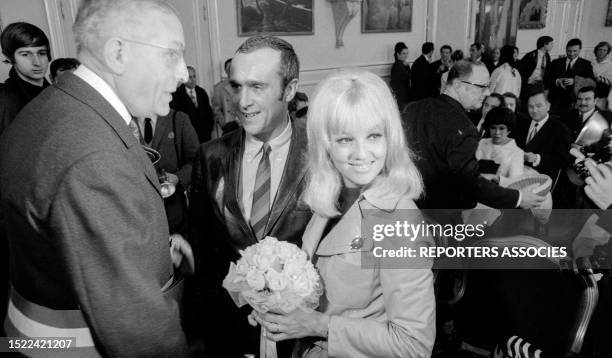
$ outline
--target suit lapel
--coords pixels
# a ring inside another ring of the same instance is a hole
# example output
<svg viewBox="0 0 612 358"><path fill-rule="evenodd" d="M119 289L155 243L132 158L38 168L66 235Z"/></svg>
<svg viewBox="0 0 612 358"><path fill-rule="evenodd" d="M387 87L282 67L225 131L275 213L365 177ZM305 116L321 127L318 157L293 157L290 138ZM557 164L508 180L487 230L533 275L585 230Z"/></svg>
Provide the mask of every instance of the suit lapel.
<svg viewBox="0 0 612 358"><path fill-rule="evenodd" d="M83 80L71 73L67 73L66 76L61 76L55 85L60 89L89 107L94 111L108 124L121 140L124 144L129 153L135 153L134 157L140 167L148 180L161 197L161 188L154 168L149 158L142 148L140 144L134 136L125 121L106 99L97 91Z"/></svg>
<svg viewBox="0 0 612 358"><path fill-rule="evenodd" d="M246 221L242 213L239 202L241 196L239 188L240 184L242 160L242 154L244 151L244 143L245 137L244 130L240 130L235 136L235 140L230 144L232 151L227 155L224 167L224 179L225 183L224 190L224 203L231 214L238 219L239 224L242 230L248 237L252 243L256 243L257 239L254 234L250 226Z"/></svg>
<svg viewBox="0 0 612 358"><path fill-rule="evenodd" d="M287 206L297 194L297 190L306 172L305 154L306 150L306 139L302 129L295 126L292 121L293 130L290 147L284 167L282 176L271 210L267 226L265 231L270 232Z"/></svg>
<svg viewBox="0 0 612 358"><path fill-rule="evenodd" d="M170 114L166 116L160 117L157 119L153 138L151 143L151 147L159 151L160 144L164 137L170 133L175 137L176 133L172 133L172 129L167 128L172 126L172 120L173 120L172 116L174 112L171 110Z"/></svg>

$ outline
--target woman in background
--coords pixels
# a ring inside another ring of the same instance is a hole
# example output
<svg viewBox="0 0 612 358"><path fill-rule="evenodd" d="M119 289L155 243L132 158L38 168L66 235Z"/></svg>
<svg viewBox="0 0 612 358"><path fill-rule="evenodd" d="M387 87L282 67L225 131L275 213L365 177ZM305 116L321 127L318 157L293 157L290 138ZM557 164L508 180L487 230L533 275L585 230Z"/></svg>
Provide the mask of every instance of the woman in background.
<svg viewBox="0 0 612 358"><path fill-rule="evenodd" d="M308 312L299 309L287 315L252 313L251 317L267 329L272 340L300 338L294 351L294 357L430 357L435 337L435 302L430 259L367 259L372 243L394 249L407 245L412 247L432 245L432 238L418 237L413 241L394 238L375 243L362 238L361 223L378 223L402 219L414 224L425 220L413 201L421 195L423 184L406 145L398 111L388 87L378 76L364 70L343 70L329 76L318 85L309 109L307 126L310 174L304 200L315 213L303 235L303 247L319 270L325 290L317 310Z"/></svg>
<svg viewBox="0 0 612 358"><path fill-rule="evenodd" d="M519 98L521 87L521 77L519 72L516 68L514 56L514 46L505 45L501 48L500 53L499 67L494 70L491 76L489 87L489 91L492 93L497 93L502 94L508 92L514 93Z"/></svg>
<svg viewBox="0 0 612 358"><path fill-rule="evenodd" d="M408 47L406 46L404 42L399 42L395 44L394 55L395 61L391 70L391 74L390 85L396 98L400 111L406 106L410 98L410 93L411 71L408 61L409 51Z"/></svg>

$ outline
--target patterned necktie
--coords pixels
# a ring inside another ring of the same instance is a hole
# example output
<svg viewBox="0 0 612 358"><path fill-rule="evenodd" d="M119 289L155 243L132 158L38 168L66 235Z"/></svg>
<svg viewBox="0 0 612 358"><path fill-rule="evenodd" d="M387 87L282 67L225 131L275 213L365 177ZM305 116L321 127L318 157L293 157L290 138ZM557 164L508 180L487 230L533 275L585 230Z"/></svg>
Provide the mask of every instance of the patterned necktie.
<svg viewBox="0 0 612 358"><path fill-rule="evenodd" d="M270 211L270 192L271 174L269 154L271 149L269 143L264 143L262 150L262 157L258 166L254 188L251 215L250 222L253 230L258 240L264 239L263 238Z"/></svg>
<svg viewBox="0 0 612 358"><path fill-rule="evenodd" d="M139 128L134 118L132 118L129 124L129 127L132 133L139 143L143 144L144 140L143 139Z"/></svg>
<svg viewBox="0 0 612 358"><path fill-rule="evenodd" d="M537 132L538 124L540 124L536 122L533 127L531 131L530 131L527 139L526 144L530 143L532 139L533 139Z"/></svg>
<svg viewBox="0 0 612 358"><path fill-rule="evenodd" d="M195 90L193 89L188 89L188 93L195 107L197 108L198 106L197 98L195 94Z"/></svg>
<svg viewBox="0 0 612 358"><path fill-rule="evenodd" d="M153 134L153 130L150 118L145 118L144 140L146 144L150 144L152 140Z"/></svg>

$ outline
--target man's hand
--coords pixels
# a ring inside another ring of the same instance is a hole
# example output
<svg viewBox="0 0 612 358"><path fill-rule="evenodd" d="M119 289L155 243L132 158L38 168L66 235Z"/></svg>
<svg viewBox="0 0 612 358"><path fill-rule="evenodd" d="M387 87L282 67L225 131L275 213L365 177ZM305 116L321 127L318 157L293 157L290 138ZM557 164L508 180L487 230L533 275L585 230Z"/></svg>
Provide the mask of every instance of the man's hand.
<svg viewBox="0 0 612 358"><path fill-rule="evenodd" d="M589 170L590 176L585 179L586 185L584 189L585 193L599 208L604 210L609 208L612 204L612 163L597 164L591 159L586 159L585 164L586 168Z"/></svg>
<svg viewBox="0 0 612 358"><path fill-rule="evenodd" d="M177 184L178 186L179 181L179 177L174 174L170 173L166 173L167 180L171 183L176 187Z"/></svg>
<svg viewBox="0 0 612 358"><path fill-rule="evenodd" d="M479 174L483 177L488 180L492 181L496 183L499 183L500 179L500 176L496 174L489 174L485 173L483 174Z"/></svg>
<svg viewBox="0 0 612 358"><path fill-rule="evenodd" d="M519 207L525 209L529 209L537 207L543 203L545 199L545 197L536 194L530 189L520 189L521 202L519 203Z"/></svg>
<svg viewBox="0 0 612 358"><path fill-rule="evenodd" d="M180 269L183 274L193 274L195 267L193 254L192 249L189 243L179 234L174 234L170 236L170 253L173 264L176 269Z"/></svg>
<svg viewBox="0 0 612 358"><path fill-rule="evenodd" d="M530 152L525 152L524 155L524 161L528 163L535 163L537 160L537 154Z"/></svg>

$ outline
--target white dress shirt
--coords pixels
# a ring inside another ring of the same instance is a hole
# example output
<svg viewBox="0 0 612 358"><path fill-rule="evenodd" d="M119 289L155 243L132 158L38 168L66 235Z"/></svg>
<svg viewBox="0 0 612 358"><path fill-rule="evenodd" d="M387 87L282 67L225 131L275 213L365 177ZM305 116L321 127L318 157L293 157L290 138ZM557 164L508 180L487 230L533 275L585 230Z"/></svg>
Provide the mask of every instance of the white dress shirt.
<svg viewBox="0 0 612 358"><path fill-rule="evenodd" d="M542 64L544 60L545 62L545 52L541 50L537 50L537 61L536 66L534 70L528 79L528 83L531 84L538 81L542 81L543 79L544 74L542 70Z"/></svg>
<svg viewBox="0 0 612 358"><path fill-rule="evenodd" d="M249 222L251 213L254 188L256 180L257 169L261 160L263 152L262 149L264 143L247 133L246 135L244 152L242 157L241 186L241 192L242 212L246 221ZM290 146L292 131L291 123L288 119L287 125L283 132L269 142L271 150L269 154L271 175L270 192L270 205L272 207L283 173Z"/></svg>
<svg viewBox="0 0 612 358"><path fill-rule="evenodd" d="M74 75L80 78L96 90L119 114L125 121L128 127L132 119L132 117L126 107L113 90L104 80L86 66L82 64L74 71Z"/></svg>

